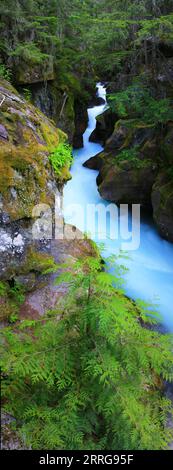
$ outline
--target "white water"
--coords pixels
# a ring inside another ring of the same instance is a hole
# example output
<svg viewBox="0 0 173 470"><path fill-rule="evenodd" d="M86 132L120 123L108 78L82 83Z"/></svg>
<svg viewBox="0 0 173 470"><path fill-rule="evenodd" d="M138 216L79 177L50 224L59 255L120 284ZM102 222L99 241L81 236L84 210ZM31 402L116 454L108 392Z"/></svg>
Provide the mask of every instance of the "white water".
<svg viewBox="0 0 173 470"><path fill-rule="evenodd" d="M173 332L173 244L162 239L157 232L152 222L141 221L141 240L139 250L130 252L130 259L123 262L129 269L125 277L125 288L127 295L135 299L139 298L147 302L157 304L157 310L161 313L164 326ZM80 204L86 212L87 204L96 204L103 203L106 207L109 203L101 198L97 189L96 179L98 172L83 167L82 164L91 157L97 154L103 149L101 145L89 142L89 137L96 125L96 116L103 112L105 105L88 109L89 124L84 134L84 146L81 150L74 151L74 160L71 171L72 176L72 180L68 182L64 189L64 212L66 222L76 225L81 230L83 230L82 218L74 212L68 213L68 206L72 204ZM121 240L114 241L109 239L107 233L107 238L104 242L105 248L103 254L105 257L118 252L121 244ZM100 83L98 86L98 96L102 97L106 100L106 90ZM92 232L92 227L87 227L84 231ZM96 236L94 241L98 242L98 237Z"/></svg>

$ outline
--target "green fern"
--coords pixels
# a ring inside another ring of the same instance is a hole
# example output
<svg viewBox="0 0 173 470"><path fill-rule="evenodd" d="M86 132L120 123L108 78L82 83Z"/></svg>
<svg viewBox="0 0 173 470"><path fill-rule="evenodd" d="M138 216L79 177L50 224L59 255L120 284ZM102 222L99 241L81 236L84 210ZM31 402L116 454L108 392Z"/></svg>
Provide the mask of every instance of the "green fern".
<svg viewBox="0 0 173 470"><path fill-rule="evenodd" d="M60 299L56 309L41 319L32 322L24 321L18 326L18 334L14 334L10 326L3 331L2 363L3 393L4 407L16 417L20 434L25 438L26 445L31 445L33 449L108 449L166 449L173 433L166 426L168 413L171 412L171 403L162 395L163 379L173 381L173 373L172 336L162 335L151 329L142 327L142 322L153 323L153 317L147 316L144 305L136 305L124 296L117 286L119 275L115 270L115 276L102 271L100 260L88 257L64 267L66 272L62 275L62 265L60 268L61 274L57 281L67 283L68 295Z"/></svg>

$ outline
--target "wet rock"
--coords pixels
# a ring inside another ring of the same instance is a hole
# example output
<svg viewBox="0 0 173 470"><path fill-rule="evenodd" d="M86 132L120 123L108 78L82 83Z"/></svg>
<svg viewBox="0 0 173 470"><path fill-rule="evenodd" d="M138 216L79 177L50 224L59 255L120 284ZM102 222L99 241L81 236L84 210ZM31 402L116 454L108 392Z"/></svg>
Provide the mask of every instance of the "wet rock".
<svg viewBox="0 0 173 470"><path fill-rule="evenodd" d="M73 146L75 149L82 148L83 146L83 135L86 129L88 123L87 104L84 102L80 100L76 100L74 105L75 115L75 130L73 138Z"/></svg>
<svg viewBox="0 0 173 470"><path fill-rule="evenodd" d="M162 151L165 161L166 165L172 167L173 161L173 123L169 123L169 124L167 127L167 131L165 136L161 144Z"/></svg>
<svg viewBox="0 0 173 470"><path fill-rule="evenodd" d="M105 100L101 97L95 97L95 99L93 103L94 106L99 106L105 104Z"/></svg>
<svg viewBox="0 0 173 470"><path fill-rule="evenodd" d="M110 109L106 109L102 114L96 117L96 127L94 131L92 133L89 139L92 142L105 144L106 140L112 135L114 128L114 123L116 119L114 114L112 113Z"/></svg>
<svg viewBox="0 0 173 470"><path fill-rule="evenodd" d="M120 127L116 127L111 136L106 142L105 151L108 152L112 151L119 150L125 141L128 135L129 131L125 125L121 125Z"/></svg>
<svg viewBox="0 0 173 470"><path fill-rule="evenodd" d="M104 152L102 152L96 155L97 156L92 157L85 162L83 164L84 167L94 170L100 170L104 164Z"/></svg>
<svg viewBox="0 0 173 470"><path fill-rule="evenodd" d="M118 204L122 203L133 204L140 204L144 207L151 207L151 192L152 188L156 175L156 171L153 167L151 163L140 168L131 168L131 164L128 162L124 162L121 167L117 166L116 164L107 169L103 167L97 180L97 182L99 185L98 189L101 196L106 200L114 202Z"/></svg>
<svg viewBox="0 0 173 470"><path fill-rule="evenodd" d="M153 187L152 194L153 217L160 234L168 240L173 242L173 184L172 182L165 173L160 173Z"/></svg>

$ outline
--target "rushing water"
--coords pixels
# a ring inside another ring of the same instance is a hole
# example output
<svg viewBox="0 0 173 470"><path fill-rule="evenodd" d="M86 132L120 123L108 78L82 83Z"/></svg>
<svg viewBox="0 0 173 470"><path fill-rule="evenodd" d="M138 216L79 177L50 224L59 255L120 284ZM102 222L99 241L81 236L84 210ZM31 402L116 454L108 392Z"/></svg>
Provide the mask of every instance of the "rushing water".
<svg viewBox="0 0 173 470"><path fill-rule="evenodd" d="M128 271L125 277L125 288L127 295L135 299L139 298L153 304L157 305L157 310L161 313L165 327L173 332L173 244L162 239L157 232L152 222L141 220L141 235L140 247L135 251L130 251L129 259L122 262L128 267ZM92 236L98 244L98 234L93 235L93 226L83 226L82 213L68 208L70 204L80 204L86 214L88 204L104 204L106 207L109 203L101 198L97 188L96 179L98 172L83 167L83 163L91 157L103 150L101 145L89 142L89 138L96 125L96 116L103 112L105 105L88 108L88 126L84 134L84 148L74 151L74 160L71 171L72 176L72 180L68 182L64 189L64 212L66 222L76 225L80 229L92 234ZM121 238L116 241L111 240L107 231L104 238L104 249L103 253L104 257L117 253L121 246ZM98 95L106 100L106 89L100 84L98 84ZM103 225L103 234L105 230Z"/></svg>

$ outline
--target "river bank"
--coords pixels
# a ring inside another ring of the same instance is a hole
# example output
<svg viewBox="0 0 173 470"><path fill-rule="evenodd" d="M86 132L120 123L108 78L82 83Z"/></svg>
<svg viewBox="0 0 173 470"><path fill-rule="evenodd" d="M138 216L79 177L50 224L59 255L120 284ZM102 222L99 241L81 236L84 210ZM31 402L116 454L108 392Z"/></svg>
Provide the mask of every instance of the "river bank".
<svg viewBox="0 0 173 470"><path fill-rule="evenodd" d="M129 269L125 276L125 293L134 299L141 299L148 303L161 314L164 327L173 332L172 290L173 272L173 245L160 237L151 219L141 219L140 241L140 245L137 250L129 253L129 259L122 263ZM80 218L79 213L70 215L68 208L71 205L80 203L86 215L88 204L103 204L108 208L109 202L102 199L98 192L96 181L98 171L87 169L83 165L88 159L101 152L104 148L100 145L89 141L91 135L96 126L96 117L104 111L106 103L104 105L91 108L88 109L88 116L89 120L88 125L83 137L84 141L84 148L74 151L74 161L71 169L72 179L66 185L64 189L64 214L66 222L77 226L80 230L83 229L83 222ZM94 241L99 244L103 241L104 245L102 252L103 257L106 258L112 254L117 254L121 248L122 241L120 237L116 242L109 239L109 232L105 233L105 226L102 225L103 235L102 240L99 233L94 234ZM104 99L106 98L106 89L104 85L98 84L98 96ZM84 228L86 231L92 234L93 228L92 224ZM129 224L131 223L129 213Z"/></svg>

